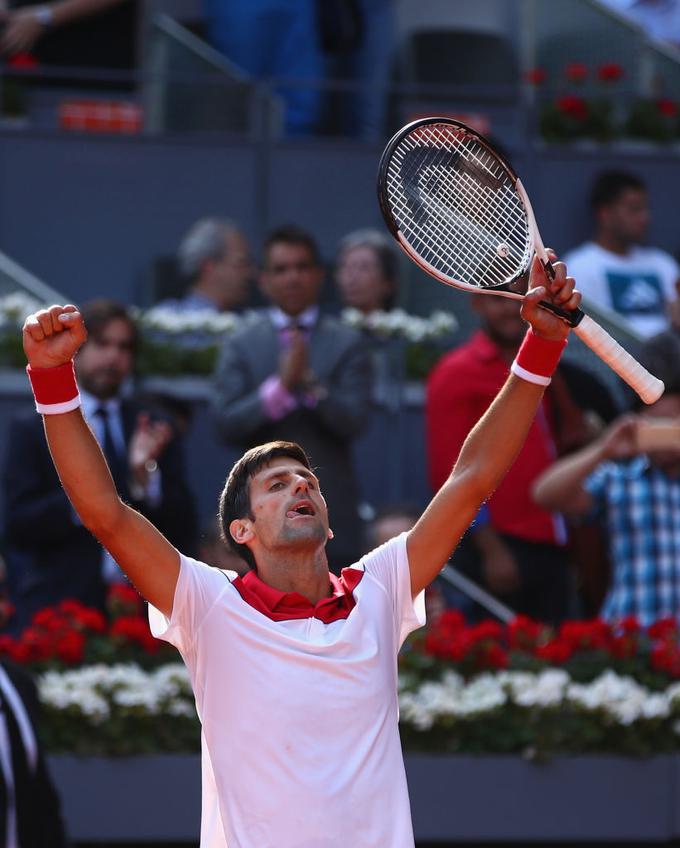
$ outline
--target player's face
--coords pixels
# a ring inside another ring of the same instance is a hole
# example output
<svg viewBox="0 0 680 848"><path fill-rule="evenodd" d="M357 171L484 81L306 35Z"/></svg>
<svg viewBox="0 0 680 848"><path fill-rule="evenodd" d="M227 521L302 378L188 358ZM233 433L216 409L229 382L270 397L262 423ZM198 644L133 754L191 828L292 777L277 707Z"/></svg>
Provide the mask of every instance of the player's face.
<svg viewBox="0 0 680 848"><path fill-rule="evenodd" d="M649 206L647 192L631 188L623 191L617 200L602 210L603 221L617 240L630 245L642 242L646 235L649 222Z"/></svg>
<svg viewBox="0 0 680 848"><path fill-rule="evenodd" d="M379 257L374 249L369 246L358 246L344 251L339 259L336 276L342 299L345 305L367 313L385 308L385 300L389 297L391 290L390 281L384 276Z"/></svg>
<svg viewBox="0 0 680 848"><path fill-rule="evenodd" d="M287 315L296 316L317 302L323 273L306 245L281 242L272 244L268 250L261 278L261 287L264 294Z"/></svg>
<svg viewBox="0 0 680 848"><path fill-rule="evenodd" d="M327 543L329 533L327 507L321 494L317 477L302 464L290 458L281 457L274 460L255 474L250 480L250 496L251 512L254 518L252 527L259 543L269 550L299 548L316 548Z"/></svg>
<svg viewBox="0 0 680 848"><path fill-rule="evenodd" d="M119 391L122 384L131 373L134 359L133 350L133 331L131 326L125 319L114 319L107 324L97 337L91 335L76 357L76 367L78 379L83 388L92 395L102 400L115 396Z"/></svg>

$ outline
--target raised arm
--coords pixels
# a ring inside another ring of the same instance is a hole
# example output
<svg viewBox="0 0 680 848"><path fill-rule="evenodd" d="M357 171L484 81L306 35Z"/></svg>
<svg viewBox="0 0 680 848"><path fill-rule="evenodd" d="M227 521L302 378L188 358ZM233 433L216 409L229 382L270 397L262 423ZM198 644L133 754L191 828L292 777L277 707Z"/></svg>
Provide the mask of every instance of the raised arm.
<svg viewBox="0 0 680 848"><path fill-rule="evenodd" d="M86 339L87 333L81 316L74 305L52 307L29 316L24 324L23 341L38 402L43 405L45 431L51 455L65 491L84 525L96 536L146 599L168 616L171 612L175 588L179 572L179 553L144 517L121 501L101 450L73 399L76 395L71 374L73 356Z"/></svg>
<svg viewBox="0 0 680 848"><path fill-rule="evenodd" d="M546 387L511 374L497 397L469 434L452 471L408 536L408 552L413 595L417 594L434 579L450 556L481 505L493 492L511 465L523 444ZM554 304L573 310L580 304L580 294L574 290L574 280L566 276L566 268L563 263L555 263L556 279L549 283L539 262L535 260L531 274L531 288L522 305L522 315L539 339L533 345L547 350L546 356L553 359L555 365L569 331L568 325L551 313L538 306L539 301L546 298L546 288Z"/></svg>

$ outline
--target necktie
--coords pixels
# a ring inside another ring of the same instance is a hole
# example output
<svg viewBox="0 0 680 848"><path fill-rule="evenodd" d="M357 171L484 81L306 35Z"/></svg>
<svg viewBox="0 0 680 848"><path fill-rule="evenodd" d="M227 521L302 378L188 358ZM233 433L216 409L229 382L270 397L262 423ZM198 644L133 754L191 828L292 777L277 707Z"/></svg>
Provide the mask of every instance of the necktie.
<svg viewBox="0 0 680 848"><path fill-rule="evenodd" d="M127 457L123 455L116 445L112 435L110 420L110 412L104 407L99 407L94 413L101 422L102 442L101 447L112 475L118 494L125 500L130 500L128 481L128 466Z"/></svg>

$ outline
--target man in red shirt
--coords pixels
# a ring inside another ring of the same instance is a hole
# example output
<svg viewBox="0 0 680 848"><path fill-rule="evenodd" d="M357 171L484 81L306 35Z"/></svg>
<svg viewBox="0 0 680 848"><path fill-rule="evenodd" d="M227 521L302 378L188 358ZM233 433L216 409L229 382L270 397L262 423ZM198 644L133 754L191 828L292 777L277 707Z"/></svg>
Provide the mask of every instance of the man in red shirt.
<svg viewBox="0 0 680 848"><path fill-rule="evenodd" d="M538 619L556 622L569 615L573 591L566 551L566 530L561 516L546 511L533 502L530 492L533 482L558 456L554 423L554 396L552 387L542 400L519 455L475 522L456 553L454 564L517 611ZM428 379L426 409L428 462L431 484L435 492L449 475L467 435L489 406L505 380L524 333L517 300L478 294L473 300L482 325L470 340L442 358Z"/></svg>

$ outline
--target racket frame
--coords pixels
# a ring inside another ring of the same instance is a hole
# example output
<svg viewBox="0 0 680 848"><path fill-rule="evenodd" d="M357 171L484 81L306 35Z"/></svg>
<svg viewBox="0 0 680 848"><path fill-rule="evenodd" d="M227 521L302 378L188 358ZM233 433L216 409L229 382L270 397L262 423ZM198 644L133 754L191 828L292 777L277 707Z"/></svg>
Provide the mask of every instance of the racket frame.
<svg viewBox="0 0 680 848"><path fill-rule="evenodd" d="M470 135L492 155L506 170L522 203L527 217L528 234L536 254L551 281L555 278L555 271L540 235L533 210L526 191L519 177L507 160L493 145L478 132L460 121L444 117L425 117L407 124L390 139L381 157L378 170L377 192L380 208L387 227L406 254L430 276L451 287L478 294L486 294L523 300L525 295L510 288L530 270L531 261L517 273L514 279L494 286L482 286L470 284L445 275L420 256L404 237L391 210L391 204L387 195L388 171L395 150L402 140L419 127L440 124L462 130ZM579 337L636 391L645 403L652 404L663 394L664 384L650 373L626 351L598 324L581 310L567 311L555 306L548 301L541 301L539 305L555 314L571 326Z"/></svg>

